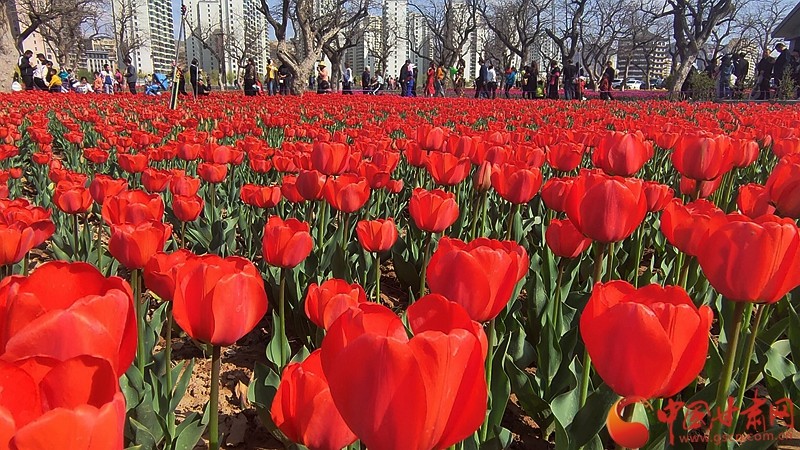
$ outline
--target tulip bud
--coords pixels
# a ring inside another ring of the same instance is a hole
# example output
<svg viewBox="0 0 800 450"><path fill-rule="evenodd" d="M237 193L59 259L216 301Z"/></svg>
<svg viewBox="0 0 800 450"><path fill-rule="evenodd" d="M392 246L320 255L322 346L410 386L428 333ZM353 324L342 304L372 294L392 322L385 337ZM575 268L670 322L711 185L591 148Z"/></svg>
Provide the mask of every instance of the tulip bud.
<svg viewBox="0 0 800 450"><path fill-rule="evenodd" d="M474 173L473 178L473 184L475 191L482 193L488 191L491 187L492 165L488 161L484 161Z"/></svg>

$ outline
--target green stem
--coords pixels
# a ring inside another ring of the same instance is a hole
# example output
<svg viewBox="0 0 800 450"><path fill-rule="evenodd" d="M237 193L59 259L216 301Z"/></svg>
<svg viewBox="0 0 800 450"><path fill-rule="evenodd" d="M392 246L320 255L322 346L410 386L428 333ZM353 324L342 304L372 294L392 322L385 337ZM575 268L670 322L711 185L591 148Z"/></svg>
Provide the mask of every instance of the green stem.
<svg viewBox="0 0 800 450"><path fill-rule="evenodd" d="M685 255L683 260L678 283L682 288L686 289L687 287L688 278L689 270L693 261L693 257L690 255Z"/></svg>
<svg viewBox="0 0 800 450"><path fill-rule="evenodd" d="M139 269L134 269L131 273L131 282L134 295L134 299L137 316L137 326L138 336L136 360L136 364L141 374L144 375L145 361L145 310L143 306L139 277Z"/></svg>
<svg viewBox="0 0 800 450"><path fill-rule="evenodd" d="M210 192L210 197L211 209L209 214L210 218L209 222L212 224L215 222L216 204L216 185L212 183L209 183L208 188L209 194Z"/></svg>
<svg viewBox="0 0 800 450"><path fill-rule="evenodd" d="M496 337L495 333L496 323L496 319L489 321L487 332L488 346L488 350L485 365L485 369L488 389L491 391L492 383L492 362L494 350L496 343ZM494 405L491 404L491 398L489 407L483 424L480 429L480 443L484 443L487 441L490 424L489 423L489 413Z"/></svg>
<svg viewBox="0 0 800 450"><path fill-rule="evenodd" d="M613 280L613 270L615 250L615 245L613 242L608 244L608 252L606 260L607 266L606 275L609 281Z"/></svg>
<svg viewBox="0 0 800 450"><path fill-rule="evenodd" d="M375 255L376 260L375 263L376 298L376 303L380 304L381 302L380 289L381 271L380 256L377 252Z"/></svg>
<svg viewBox="0 0 800 450"><path fill-rule="evenodd" d="M96 241L97 267L102 271L102 236L103 228L102 221L98 222Z"/></svg>
<svg viewBox="0 0 800 450"><path fill-rule="evenodd" d="M469 238L472 240L476 238L477 226L478 220L480 215L480 211L479 207L481 200L481 196L475 196L471 203L472 209L471 207L472 214L470 230Z"/></svg>
<svg viewBox="0 0 800 450"><path fill-rule="evenodd" d="M734 361L739 341L743 318L744 309L746 305L742 302L735 302L735 307L733 315L733 322L729 331L728 336L730 340L725 356L722 374L716 395L716 399L714 403L714 407L722 409L726 407L733 371ZM713 421L712 427L709 434L709 442L707 450L717 450L721 449L723 444L722 435L722 421Z"/></svg>
<svg viewBox="0 0 800 450"><path fill-rule="evenodd" d="M750 334L746 343L742 368L740 377L738 392L734 409L734 414L729 434L735 433L737 423L740 416L740 412L742 407L745 394L747 390L750 367L751 363L757 336L764 313L771 305L758 305L754 321L751 328Z"/></svg>
<svg viewBox="0 0 800 450"><path fill-rule="evenodd" d="M219 385L221 350L220 346L214 345L212 355L211 379L210 394L209 441L209 450L220 450L219 434L218 430L219 426L218 407Z"/></svg>
<svg viewBox="0 0 800 450"><path fill-rule="evenodd" d="M591 358L586 349L585 348L583 358L583 370L581 375L580 394L580 407L584 406L588 397L588 392L590 380L591 366ZM596 283L601 281L603 262L606 248L609 244L601 243L596 243L594 267L594 275L593 282Z"/></svg>
<svg viewBox="0 0 800 450"><path fill-rule="evenodd" d="M28 277L29 273L29 253L26 253L23 260L23 275Z"/></svg>
<svg viewBox="0 0 800 450"><path fill-rule="evenodd" d="M560 330L561 312L562 307L561 303L562 291L563 269L561 261L559 261L557 268L558 272L556 286L556 290L553 301L552 312L553 317L552 322L558 337L561 336Z"/></svg>
<svg viewBox="0 0 800 450"><path fill-rule="evenodd" d="M506 240L512 240L513 236L514 222L515 215L519 208L519 204L512 204L509 215L507 233Z"/></svg>
<svg viewBox="0 0 800 450"><path fill-rule="evenodd" d="M285 323L285 297L286 275L286 269L281 267L280 276L280 280L278 298L278 312L281 337L280 335L281 342L280 349L280 362L279 373L281 372L287 355L284 354L284 348L283 344L286 340Z"/></svg>
<svg viewBox="0 0 800 450"><path fill-rule="evenodd" d="M637 243L635 263L634 278L634 287L639 288L639 269L641 265L642 253L643 237L643 228L641 225L637 230Z"/></svg>
<svg viewBox="0 0 800 450"><path fill-rule="evenodd" d="M77 214L72 214L73 220L73 250L74 252L73 257L73 261L78 260L79 251L78 228L79 224L79 220Z"/></svg>
<svg viewBox="0 0 800 450"><path fill-rule="evenodd" d="M426 239L422 268L420 274L420 286L418 299L425 295L426 279L427 267L430 256L430 249L432 238L432 233L429 233Z"/></svg>
<svg viewBox="0 0 800 450"><path fill-rule="evenodd" d="M174 385L172 369L172 335L174 324L172 306L171 301L167 307L167 317L166 324L167 328L165 338L165 350L166 388L166 394L169 404L172 404L174 393ZM168 409L167 414L167 425L170 432L170 436L174 436L176 418L174 410ZM167 448L172 448L171 442Z"/></svg>
<svg viewBox="0 0 800 450"><path fill-rule="evenodd" d="M607 244L599 242L595 244L595 253L594 270L592 283L597 283L602 281L602 272L604 256Z"/></svg>
<svg viewBox="0 0 800 450"><path fill-rule="evenodd" d="M180 234L181 242L181 248L186 248L186 236L185 232L186 228L186 224L185 222L181 222L181 236Z"/></svg>
<svg viewBox="0 0 800 450"><path fill-rule="evenodd" d="M319 201L319 213L317 227L317 240L316 240L318 248L322 248L324 244L324 232L326 228L327 217L327 203L324 201Z"/></svg>
<svg viewBox="0 0 800 450"><path fill-rule="evenodd" d="M488 213L487 211L488 207L488 191L484 191L482 199L481 210L481 217L482 215L481 224L481 229L480 236L486 236L487 219Z"/></svg>

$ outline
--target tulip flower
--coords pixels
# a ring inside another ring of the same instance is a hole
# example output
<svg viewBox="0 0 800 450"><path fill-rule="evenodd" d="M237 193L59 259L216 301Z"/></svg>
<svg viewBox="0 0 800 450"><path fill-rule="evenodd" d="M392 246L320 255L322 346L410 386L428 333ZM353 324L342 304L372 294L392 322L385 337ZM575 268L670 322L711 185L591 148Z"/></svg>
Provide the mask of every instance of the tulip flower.
<svg viewBox="0 0 800 450"><path fill-rule="evenodd" d="M567 172L574 170L579 167L583 159L584 145L570 142L561 142L556 144L551 145L546 147L546 158L549 165L558 171Z"/></svg>
<svg viewBox="0 0 800 450"><path fill-rule="evenodd" d="M118 387L118 376L107 361L86 355L63 359L35 358L19 366L0 360L0 378L14 389L5 389L0 405L0 448L23 449L46 449L65 448L83 450L123 448L126 414L125 399Z"/></svg>
<svg viewBox="0 0 800 450"><path fill-rule="evenodd" d="M642 181L637 179L617 177L612 177L596 171L582 170L570 188L565 207L567 215L576 227L586 236L602 243L611 243L623 240L631 235L642 222L647 212L647 199L644 193Z"/></svg>
<svg viewBox="0 0 800 450"><path fill-rule="evenodd" d="M679 187L681 194L688 196L695 199L704 199L709 197L721 186L723 178L722 176L712 180L702 180L698 181L684 176L681 177Z"/></svg>
<svg viewBox="0 0 800 450"><path fill-rule="evenodd" d="M319 327L327 330L336 319L350 307L356 307L361 303L367 302L365 290L359 285L354 283L350 284L343 280L334 278L327 280L319 285L313 283L309 286L305 301L305 313L312 322Z"/></svg>
<svg viewBox="0 0 800 450"><path fill-rule="evenodd" d="M142 269L157 252L162 252L166 243L171 234L172 226L158 221L149 221L136 224L128 224L112 225L109 243L109 251L120 263L129 269Z"/></svg>
<svg viewBox="0 0 800 450"><path fill-rule="evenodd" d="M319 200L323 198L323 192L326 182L326 176L315 170L309 171L302 171L298 173L295 184L297 190L304 199L311 201Z"/></svg>
<svg viewBox="0 0 800 450"><path fill-rule="evenodd" d="M208 183L215 184L223 182L227 176L228 170L227 164L201 163L198 166L197 171L200 178Z"/></svg>
<svg viewBox="0 0 800 450"><path fill-rule="evenodd" d="M737 198L737 206L739 211L743 214L753 219L766 214L774 214L776 209L769 201L768 191L765 186L754 183L750 183L745 185L740 186Z"/></svg>
<svg viewBox="0 0 800 450"><path fill-rule="evenodd" d="M335 143L315 142L311 154L311 161L314 169L326 175L340 175L348 170L350 157L350 150L349 146L345 144Z"/></svg>
<svg viewBox="0 0 800 450"><path fill-rule="evenodd" d="M153 255L144 267L143 275L145 286L161 299L165 301L171 301L173 297L175 289L175 281L177 272L187 260L195 255L189 251L184 249L180 249L172 253L159 252Z"/></svg>
<svg viewBox="0 0 800 450"><path fill-rule="evenodd" d="M565 206L568 192L574 182L574 178L551 178L544 183L541 190L541 197L545 205L550 209L557 212L565 212Z"/></svg>
<svg viewBox="0 0 800 450"><path fill-rule="evenodd" d="M658 212L663 210L666 206L674 197L674 191L666 185L650 181L645 181L643 184L644 191L647 201L647 206L648 212Z"/></svg>
<svg viewBox="0 0 800 450"><path fill-rule="evenodd" d="M520 204L529 203L538 192L542 184L542 176L539 169L530 169L510 164L505 164L498 167L491 176L492 186L502 198L514 204Z"/></svg>
<svg viewBox="0 0 800 450"><path fill-rule="evenodd" d="M191 196L175 195L173 198L173 202L172 206L175 217L182 222L192 222L198 219L204 207L204 200L199 196L195 195Z"/></svg>
<svg viewBox="0 0 800 450"><path fill-rule="evenodd" d="M101 174L97 174L93 179L89 187L90 194L96 203L102 206L104 203L106 198L114 196L127 189L127 181L124 179L115 179L109 176Z"/></svg>
<svg viewBox="0 0 800 450"><path fill-rule="evenodd" d="M38 266L28 277L16 276L9 277L0 282L0 315L2 327L0 331L0 353L5 361L16 361L34 357L44 357L64 360L81 355L89 355L109 361L114 371L120 376L124 374L133 361L137 343L137 331L131 287L127 282L117 277L105 277L90 264L53 261Z"/></svg>
<svg viewBox="0 0 800 450"><path fill-rule="evenodd" d="M597 283L580 318L580 333L596 371L607 385L615 392L623 397L666 398L677 394L697 377L706 362L710 329L713 319L712 310L706 306L697 308L684 290L676 286L662 286L654 284L637 289L625 281L613 281L608 283Z"/></svg>
<svg viewBox="0 0 800 450"><path fill-rule="evenodd" d="M119 166L126 172L131 173L140 173L144 171L148 164L148 156L144 153L140 153L138 154L118 154L117 157Z"/></svg>
<svg viewBox="0 0 800 450"><path fill-rule="evenodd" d="M684 135L679 140L671 156L674 167L680 174L688 178L699 181L717 179L732 169L733 161L730 139L723 135L713 137L693 135Z"/></svg>
<svg viewBox="0 0 800 450"><path fill-rule="evenodd" d="M469 158L464 157L460 158L452 154L443 152L431 152L428 156L425 167L437 185L450 186L455 185L463 181L469 175L469 171L471 166Z"/></svg>
<svg viewBox="0 0 800 450"><path fill-rule="evenodd" d="M454 194L438 189L427 191L421 188L415 188L409 202L409 212L416 226L421 230L431 233L441 233L456 221L459 215L459 211Z"/></svg>
<svg viewBox="0 0 800 450"><path fill-rule="evenodd" d="M55 225L51 219L51 213L43 208L7 202L7 206L0 206L0 266L12 265L24 259L30 250L44 243L55 231Z"/></svg>
<svg viewBox="0 0 800 450"><path fill-rule="evenodd" d="M726 221L724 212L707 200L698 200L684 205L679 199L673 199L664 209L661 215L661 231L670 243L684 253L697 257L700 247L704 245L706 238L722 224Z"/></svg>
<svg viewBox="0 0 800 450"><path fill-rule="evenodd" d="M214 255L191 257L178 270L175 277L175 290L172 303L174 319L183 330L193 338L213 345L210 399L209 446L213 449L219 449L218 420L218 405L221 346L231 345L251 331L263 317L267 311L267 298L261 273L251 262L243 258L234 256L224 258Z"/></svg>
<svg viewBox="0 0 800 450"><path fill-rule="evenodd" d="M173 195L193 196L197 194L200 186L200 179L187 176L173 176L169 184L169 188Z"/></svg>
<svg viewBox="0 0 800 450"><path fill-rule="evenodd" d="M85 213L89 210L92 204L92 197L90 191L81 183L72 182L67 180L64 180L57 183L53 196L53 203L62 211L68 214L74 215L78 214Z"/></svg>
<svg viewBox="0 0 800 450"><path fill-rule="evenodd" d="M346 174L328 180L323 190L323 194L326 201L330 206L339 211L346 213L352 213L358 210L364 206L369 198L370 190L367 180L356 175Z"/></svg>
<svg viewBox="0 0 800 450"><path fill-rule="evenodd" d="M569 219L560 220L555 219L550 222L545 233L546 244L551 251L556 255L563 258L575 258L588 249L592 242L592 240L584 236L572 223Z"/></svg>
<svg viewBox="0 0 800 450"><path fill-rule="evenodd" d="M357 223L356 230L358 240L364 249L369 252L376 253L375 263L376 289L376 300L380 302L380 290L381 268L379 253L389 251L395 243L398 237L398 230L392 218L386 220L380 219L371 221L363 220Z"/></svg>
<svg viewBox="0 0 800 450"><path fill-rule="evenodd" d="M158 194L149 194L140 190L126 190L112 196L107 197L103 204L102 211L102 218L108 225L135 224L151 221L162 221L164 212L164 202Z"/></svg>
<svg viewBox="0 0 800 450"><path fill-rule="evenodd" d="M766 189L770 200L774 205L780 215L796 219L800 219L800 153L782 158L775 167L766 182Z"/></svg>
<svg viewBox="0 0 800 450"><path fill-rule="evenodd" d="M604 172L610 175L617 175L626 177L635 175L654 154L652 143L645 141L641 132L633 133L611 132L600 140L592 155L592 161L595 167L601 168Z"/></svg>
<svg viewBox="0 0 800 450"><path fill-rule="evenodd" d="M271 417L276 426L292 441L302 444L311 450L338 450L353 443L357 438L341 417L333 401L325 374L322 368L320 350L316 350L301 363L289 363L284 370L270 410Z"/></svg>
<svg viewBox="0 0 800 450"><path fill-rule="evenodd" d="M432 293L439 294L463 306L473 320L483 322L494 319L510 301L517 283L523 279L528 270L528 257L525 249L515 242L479 238L468 243L455 239L443 237L430 260L427 274L427 281Z"/></svg>
<svg viewBox="0 0 800 450"><path fill-rule="evenodd" d="M351 308L334 322L323 341L321 352L322 368L327 379L333 401L346 424L367 447L374 450L404 449L409 450L445 449L472 434L484 420L488 394L484 371L483 330L468 319L462 310L456 321L451 314L440 314L436 312L450 307L442 296L427 296L409 307L407 314L414 336L409 338L401 321L389 309L379 305L362 304L359 309ZM391 376L374 376L387 373Z"/></svg>
<svg viewBox="0 0 800 450"><path fill-rule="evenodd" d="M142 184L147 191L153 193L159 192L164 192L167 188L172 176L170 172L166 170L160 170L151 168L147 168L142 173Z"/></svg>
<svg viewBox="0 0 800 450"><path fill-rule="evenodd" d="M277 216L271 216L266 223L262 242L264 259L270 265L283 268L290 268L294 267L304 260L310 253L313 247L313 241L309 232L309 225L294 218L284 220Z"/></svg>
<svg viewBox="0 0 800 450"><path fill-rule="evenodd" d="M281 200L281 186L259 186L250 184L246 184L242 186L240 193L240 199L247 204L259 208L266 209L275 207Z"/></svg>

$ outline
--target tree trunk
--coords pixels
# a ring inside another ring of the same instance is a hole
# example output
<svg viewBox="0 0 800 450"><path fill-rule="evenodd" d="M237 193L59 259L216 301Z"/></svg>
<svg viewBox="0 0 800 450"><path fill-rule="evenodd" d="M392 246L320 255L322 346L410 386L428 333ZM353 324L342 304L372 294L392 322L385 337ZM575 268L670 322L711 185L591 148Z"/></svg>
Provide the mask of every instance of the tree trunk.
<svg viewBox="0 0 800 450"><path fill-rule="evenodd" d="M696 59L696 55L692 56L688 56L682 61L680 63L674 73L673 85L671 87L669 95L671 99L678 99L680 96L681 88L684 82L687 78L692 66Z"/></svg>
<svg viewBox="0 0 800 450"><path fill-rule="evenodd" d="M4 0L2 3L2 14L0 14L0 67L6 68L0 74L0 92L6 92L10 91L13 75L19 55L14 37L12 33L9 15L9 2L14 0Z"/></svg>

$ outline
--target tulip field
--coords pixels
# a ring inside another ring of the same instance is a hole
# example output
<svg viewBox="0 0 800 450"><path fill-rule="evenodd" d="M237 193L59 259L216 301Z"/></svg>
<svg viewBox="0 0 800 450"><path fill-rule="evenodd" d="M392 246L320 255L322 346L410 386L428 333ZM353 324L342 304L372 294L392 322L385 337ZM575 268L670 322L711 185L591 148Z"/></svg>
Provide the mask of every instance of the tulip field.
<svg viewBox="0 0 800 450"><path fill-rule="evenodd" d="M791 105L683 103L647 99L625 102L494 101L347 96L251 97L231 93L183 103L174 112L158 97L21 94L0 97L0 450L189 450L202 448L347 450L656 449L766 449L796 441L795 417L800 418L800 288L800 110Z"/></svg>

